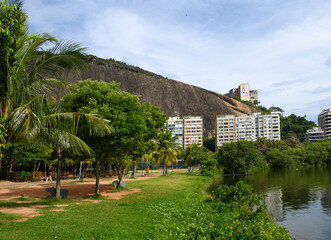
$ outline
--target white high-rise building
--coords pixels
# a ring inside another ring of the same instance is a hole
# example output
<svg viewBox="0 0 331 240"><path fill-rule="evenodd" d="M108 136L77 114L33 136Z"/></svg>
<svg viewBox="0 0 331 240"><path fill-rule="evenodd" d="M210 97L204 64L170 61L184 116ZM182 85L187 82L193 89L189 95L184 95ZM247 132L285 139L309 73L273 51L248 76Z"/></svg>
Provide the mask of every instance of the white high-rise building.
<svg viewBox="0 0 331 240"><path fill-rule="evenodd" d="M216 146L222 146L224 142L225 143L231 142L235 142L237 138L236 137L236 117L233 115L218 115L216 121Z"/></svg>
<svg viewBox="0 0 331 240"><path fill-rule="evenodd" d="M180 144L180 147L183 148L184 132L184 121L178 117L170 117L168 121L167 119L167 128L172 132L172 136L175 137L176 135L177 139L175 142Z"/></svg>
<svg viewBox="0 0 331 240"><path fill-rule="evenodd" d="M253 141L257 140L259 138L265 138L273 140L280 140L281 137L280 132L280 120L279 113L275 112L270 114L263 115L260 113L256 113L250 116L244 116L236 117L232 115L217 116L216 123L216 147L220 147L224 143L231 142L235 142L240 140Z"/></svg>
<svg viewBox="0 0 331 240"><path fill-rule="evenodd" d="M237 129L236 127L237 133L237 140L241 140L254 141L256 140L255 125L255 117L253 116L241 116L236 118L236 123Z"/></svg>
<svg viewBox="0 0 331 240"><path fill-rule="evenodd" d="M197 143L200 146L204 145L203 144L203 118L202 116L198 116L192 117L194 116L187 116L189 117L184 117L184 149L193 143Z"/></svg>
<svg viewBox="0 0 331 240"><path fill-rule="evenodd" d="M256 132L256 139L261 138L266 138L272 140L279 140L281 139L280 126L280 119L279 114L281 113L276 112L272 112L274 113L264 115L260 113L254 113L253 116L255 116Z"/></svg>
<svg viewBox="0 0 331 240"><path fill-rule="evenodd" d="M325 109L319 114L318 119L318 126L324 131L325 137L325 138L330 139L331 139L331 108L327 109Z"/></svg>

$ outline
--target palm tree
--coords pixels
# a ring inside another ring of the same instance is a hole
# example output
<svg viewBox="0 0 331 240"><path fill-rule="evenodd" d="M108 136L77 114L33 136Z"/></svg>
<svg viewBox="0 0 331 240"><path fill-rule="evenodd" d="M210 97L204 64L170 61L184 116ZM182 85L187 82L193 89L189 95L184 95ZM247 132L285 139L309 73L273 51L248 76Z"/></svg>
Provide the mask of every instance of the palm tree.
<svg viewBox="0 0 331 240"><path fill-rule="evenodd" d="M55 113L57 114L47 115L42 118L43 124L39 134L41 141L46 141L52 145L57 154L58 159L57 166L56 189L56 198L60 198L60 186L62 159L62 155L63 151L73 151L84 152L94 158L94 154L91 149L86 143L76 136L78 129L79 123L81 118L84 118L90 130L90 136L104 136L110 133L110 128L107 123L108 121L91 114L75 113ZM97 188L98 183L96 183Z"/></svg>
<svg viewBox="0 0 331 240"><path fill-rule="evenodd" d="M175 142L177 138L176 137L172 137L172 132L167 129L163 132L161 132L158 138L158 157L156 160L156 164L158 164L163 161L163 174L166 174L167 166L170 166L172 162L173 162L177 163L178 161L177 157L179 154L179 144Z"/></svg>
<svg viewBox="0 0 331 240"><path fill-rule="evenodd" d="M105 121L91 114L71 113L57 113L57 110L50 115L49 103L49 96L52 96L55 88L64 83L60 80L64 69L68 69L78 71L87 67L87 62L85 56L85 48L83 48L77 43L66 41L60 41L54 37L47 34L29 34L26 24L26 16L22 9L22 1L12 1L11 4L4 0L0 2L0 21L2 25L0 53L0 119L3 119L6 130L5 138L4 142L14 141L18 139L24 139L28 141L36 140L45 141L52 144L58 155L57 189L56 196L60 197L60 181L62 152L65 150L71 150L82 151L92 155L92 152L88 145L75 136L81 118L85 118L90 128L91 135L98 135L102 136L109 133L109 128ZM1 172L2 153L0 147L0 170Z"/></svg>
<svg viewBox="0 0 331 240"><path fill-rule="evenodd" d="M153 161L155 161L154 156L153 158L153 154L151 151L148 155L147 153L142 156L142 160L144 163L145 161L148 167L148 163L152 160Z"/></svg>

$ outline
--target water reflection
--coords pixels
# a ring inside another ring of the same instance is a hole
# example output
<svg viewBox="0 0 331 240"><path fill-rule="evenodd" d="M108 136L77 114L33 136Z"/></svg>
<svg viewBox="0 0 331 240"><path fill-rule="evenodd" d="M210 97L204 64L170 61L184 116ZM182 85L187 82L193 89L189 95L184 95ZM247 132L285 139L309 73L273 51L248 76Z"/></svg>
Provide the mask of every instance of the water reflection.
<svg viewBox="0 0 331 240"><path fill-rule="evenodd" d="M323 207L324 213L328 215L329 216L331 216L331 189L326 189L321 192L321 196L322 195L320 202L321 200L321 206Z"/></svg>
<svg viewBox="0 0 331 240"><path fill-rule="evenodd" d="M265 203L267 207L268 212L271 214L276 221L282 221L284 216L283 208L283 204L282 197L283 196L282 189L279 187L273 187L275 188L271 188L264 194L266 195L265 199Z"/></svg>
<svg viewBox="0 0 331 240"><path fill-rule="evenodd" d="M257 174L250 176L222 177L220 181L221 184L232 185L241 180L253 186L255 192L266 195L265 200L267 209L279 225L284 226L289 229L292 236L298 239L330 239L331 233L331 169L313 169L309 170L274 170Z"/></svg>

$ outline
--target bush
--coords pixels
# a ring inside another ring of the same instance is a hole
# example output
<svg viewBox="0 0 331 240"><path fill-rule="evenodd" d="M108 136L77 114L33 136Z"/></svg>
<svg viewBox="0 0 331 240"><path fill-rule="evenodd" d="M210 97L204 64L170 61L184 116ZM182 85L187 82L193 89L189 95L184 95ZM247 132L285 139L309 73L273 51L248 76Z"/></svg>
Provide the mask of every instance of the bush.
<svg viewBox="0 0 331 240"><path fill-rule="evenodd" d="M232 187L222 186L215 187L218 182L218 178L215 174L214 183L214 187L208 189L215 189L212 194L213 198L204 200L200 198L198 194L193 193L188 196L176 196L170 201L154 204L144 207L143 211L149 210L158 215L162 216L162 222L155 222L155 239L239 239L291 239L286 229L276 225L272 218L265 211L265 206L261 205L257 208L252 208L261 202L261 197L255 196L252 191L252 187L241 182L237 183L237 185Z"/></svg>
<svg viewBox="0 0 331 240"><path fill-rule="evenodd" d="M212 176L212 172L206 169L202 169L201 171L201 175L204 176Z"/></svg>

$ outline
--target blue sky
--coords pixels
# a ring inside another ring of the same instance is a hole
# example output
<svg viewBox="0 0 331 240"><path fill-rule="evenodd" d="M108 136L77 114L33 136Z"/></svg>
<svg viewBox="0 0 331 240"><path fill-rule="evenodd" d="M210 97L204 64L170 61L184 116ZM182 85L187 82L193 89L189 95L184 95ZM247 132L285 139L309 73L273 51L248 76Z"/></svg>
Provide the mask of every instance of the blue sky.
<svg viewBox="0 0 331 240"><path fill-rule="evenodd" d="M306 115L309 120L317 121L317 116L323 108L331 108L331 1L325 0L194 0L100 0L96 1L86 0L24 0L25 8L29 18L30 27L33 32L50 32L61 38L79 42L88 48L89 53L104 58L113 58L145 69L170 78L220 93L224 93L242 83L249 82L252 89L258 89L259 99L265 107L278 106L285 110L286 115L293 113L301 116Z"/></svg>

